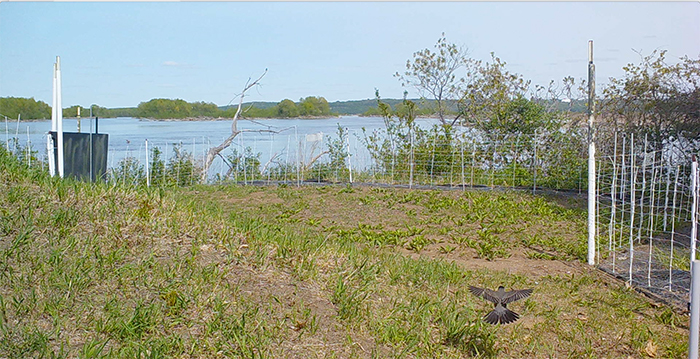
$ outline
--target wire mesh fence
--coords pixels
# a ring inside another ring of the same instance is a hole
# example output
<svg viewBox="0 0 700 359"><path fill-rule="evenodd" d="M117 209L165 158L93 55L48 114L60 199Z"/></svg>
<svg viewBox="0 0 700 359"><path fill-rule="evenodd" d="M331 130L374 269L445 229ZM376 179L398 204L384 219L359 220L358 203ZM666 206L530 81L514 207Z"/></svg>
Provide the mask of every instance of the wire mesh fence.
<svg viewBox="0 0 700 359"><path fill-rule="evenodd" d="M208 178L209 182L234 182L265 181L349 183L356 182L413 186L439 186L458 188L489 186L581 190L585 188L585 161L582 144L571 134L566 135L566 143L560 141L564 135L486 136L465 130L444 135L437 128L409 133L400 138L340 128L336 136L319 133L305 134L266 134L264 139L261 135L239 135L230 148L222 152L213 163ZM194 169L200 170L206 153L193 154L183 151L181 143L171 149L170 161L179 162L188 158ZM158 147L158 157L154 158L153 148L149 154L140 152L137 163L151 162L151 168L158 168L158 162L163 160L163 149Z"/></svg>
<svg viewBox="0 0 700 359"><path fill-rule="evenodd" d="M369 132L339 127L335 135L317 133L242 133L215 159L206 178L206 183L283 183L300 185L304 183L359 183L396 186L462 189L484 187L507 187L531 190L554 189L581 193L587 189L587 149L585 132L581 129L529 135L487 134L463 128L448 131L435 126L431 128L410 128L392 132L379 130ZM599 268L678 306L684 306L688 301L692 227L698 223L693 218L692 166L669 147L653 149L645 139L619 133L610 136L597 156L597 207L597 261ZM204 137L191 143L131 143L125 158L111 164L105 180L131 185L186 186L203 182L201 173L206 153L214 141ZM10 139L5 146L29 166L45 166L46 162L30 143L23 147L18 139Z"/></svg>
<svg viewBox="0 0 700 359"><path fill-rule="evenodd" d="M679 153L675 153L669 148L653 149L645 138L636 138L632 135L615 134L612 152L598 157L597 168L597 244L598 262L601 269L680 307L685 307L689 299L688 294L690 286L690 264L692 240L691 233L697 222L693 217L694 195L692 187L692 165L682 160Z"/></svg>

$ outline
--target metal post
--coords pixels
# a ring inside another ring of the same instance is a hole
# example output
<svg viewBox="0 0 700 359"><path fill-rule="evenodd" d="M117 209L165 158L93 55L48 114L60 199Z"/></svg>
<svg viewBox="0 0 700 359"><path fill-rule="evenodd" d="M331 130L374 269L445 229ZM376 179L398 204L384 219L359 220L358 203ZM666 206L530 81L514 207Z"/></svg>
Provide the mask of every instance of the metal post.
<svg viewBox="0 0 700 359"><path fill-rule="evenodd" d="M691 262L691 281L690 312L690 324L689 347L688 359L697 359L700 354L698 348L700 340L700 261L694 261Z"/></svg>
<svg viewBox="0 0 700 359"><path fill-rule="evenodd" d="M77 132L80 133L81 131L81 108L79 105L77 108Z"/></svg>
<svg viewBox="0 0 700 359"><path fill-rule="evenodd" d="M588 129L588 265L595 265L595 240L596 226L595 219L596 208L595 157L595 151L594 130L593 126L595 107L595 66L593 63L593 40L588 42L589 48L588 81L588 106L589 110Z"/></svg>

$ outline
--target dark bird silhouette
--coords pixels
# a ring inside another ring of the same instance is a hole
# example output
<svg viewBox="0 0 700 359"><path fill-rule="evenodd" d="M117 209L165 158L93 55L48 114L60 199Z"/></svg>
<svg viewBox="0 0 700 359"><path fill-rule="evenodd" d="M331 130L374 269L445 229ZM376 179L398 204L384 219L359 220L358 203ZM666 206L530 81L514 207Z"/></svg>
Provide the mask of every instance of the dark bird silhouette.
<svg viewBox="0 0 700 359"><path fill-rule="evenodd" d="M507 304L528 297L533 291L532 289L514 290L506 292L504 286L499 286L497 291L470 286L469 291L476 296L495 303L495 308L483 318L485 322L492 324L506 324L514 322L519 319L519 315L506 307Z"/></svg>

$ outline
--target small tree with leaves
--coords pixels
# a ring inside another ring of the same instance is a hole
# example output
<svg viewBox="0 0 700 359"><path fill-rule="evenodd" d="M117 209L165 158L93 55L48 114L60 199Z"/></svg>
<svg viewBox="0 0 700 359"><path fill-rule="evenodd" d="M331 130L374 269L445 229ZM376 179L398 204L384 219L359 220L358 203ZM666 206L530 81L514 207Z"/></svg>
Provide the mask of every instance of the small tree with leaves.
<svg viewBox="0 0 700 359"><path fill-rule="evenodd" d="M692 59L686 56L681 58L678 63L671 65L666 62L666 51L653 51L649 56L642 56L639 64L629 64L623 68L625 75L621 78L612 78L609 86L602 91L604 96L600 110L604 123L611 131L622 130L640 135L648 135L649 149L660 150L667 146L673 147L688 160L690 155L700 149L700 59Z"/></svg>
<svg viewBox="0 0 700 359"><path fill-rule="evenodd" d="M453 105L459 98L462 92L465 81L464 77L458 77L459 70L465 67L470 61L467 55L467 49L447 42L445 35L443 32L433 49L423 49L413 54L413 60L407 60L405 73L400 75L397 71L394 76L400 79L402 86L410 86L416 89L421 97L425 99L435 100L435 112L443 125L454 125L459 119L458 112L452 119L448 119L449 112L456 113Z"/></svg>

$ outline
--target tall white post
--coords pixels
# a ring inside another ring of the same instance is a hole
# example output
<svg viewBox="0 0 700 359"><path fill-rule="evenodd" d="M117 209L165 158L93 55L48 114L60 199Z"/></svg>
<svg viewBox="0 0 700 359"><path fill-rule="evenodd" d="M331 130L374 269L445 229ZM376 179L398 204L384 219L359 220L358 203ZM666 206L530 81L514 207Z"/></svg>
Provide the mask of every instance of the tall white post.
<svg viewBox="0 0 700 359"><path fill-rule="evenodd" d="M636 188L637 169L635 169L634 144L634 135L632 133L630 143L630 212L630 219L629 242L629 283L631 286L633 277L632 274L634 259L634 242L633 233L635 218L635 210L636 206L635 202Z"/></svg>
<svg viewBox="0 0 700 359"><path fill-rule="evenodd" d="M692 196L691 223L691 261L695 261L696 255L697 228L698 216L697 209L698 211L698 197L699 193L698 186L698 165L697 158L693 155L692 162L691 171L692 181L691 192Z"/></svg>
<svg viewBox="0 0 700 359"><path fill-rule="evenodd" d="M52 98L51 131L57 131L57 114L56 110L57 106L57 65L55 62L53 65L53 79Z"/></svg>
<svg viewBox="0 0 700 359"><path fill-rule="evenodd" d="M59 176L62 178L64 177L64 154L63 123L62 112L61 75L60 58L58 55L56 58L56 103L55 110L56 112L57 126L56 130L57 134L57 145L58 159L57 163Z"/></svg>
<svg viewBox="0 0 700 359"><path fill-rule="evenodd" d="M149 161L148 141L146 138L145 143L146 161L145 165L146 169L146 175L147 187L150 187L150 180Z"/></svg>
<svg viewBox="0 0 700 359"><path fill-rule="evenodd" d="M10 151L9 142L9 136L8 121L7 116L4 116L5 120L6 134L6 148L8 152Z"/></svg>
<svg viewBox="0 0 700 359"><path fill-rule="evenodd" d="M351 151L350 146L349 137L350 136L346 137L347 143L347 152L348 154L347 159L348 163L349 179L350 183L353 183L353 179L351 162L350 155ZM346 129L346 133L349 133L347 127Z"/></svg>
<svg viewBox="0 0 700 359"><path fill-rule="evenodd" d="M595 66L593 63L593 40L589 41L588 87L589 92L588 97L589 112L588 127L588 265L595 265L595 257L596 209L596 184L595 180L596 176L595 165L595 151L594 130L593 126L595 107Z"/></svg>
<svg viewBox="0 0 700 359"><path fill-rule="evenodd" d="M53 74L52 97L52 102L51 125L51 131L56 133L57 125L56 109L57 103L57 92L56 69L56 62L53 65ZM54 149L55 145L52 136L49 134L47 134L47 152L49 167L49 172L52 177L56 175L55 162L55 156Z"/></svg>
<svg viewBox="0 0 700 359"><path fill-rule="evenodd" d="M31 142L30 135L29 126L27 126L27 153L28 165L31 169Z"/></svg>
<svg viewBox="0 0 700 359"><path fill-rule="evenodd" d="M691 283L690 306L690 322L689 345L689 352L688 359L695 359L699 357L699 348L698 350L700 339L700 261L691 261Z"/></svg>

